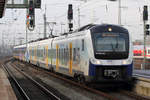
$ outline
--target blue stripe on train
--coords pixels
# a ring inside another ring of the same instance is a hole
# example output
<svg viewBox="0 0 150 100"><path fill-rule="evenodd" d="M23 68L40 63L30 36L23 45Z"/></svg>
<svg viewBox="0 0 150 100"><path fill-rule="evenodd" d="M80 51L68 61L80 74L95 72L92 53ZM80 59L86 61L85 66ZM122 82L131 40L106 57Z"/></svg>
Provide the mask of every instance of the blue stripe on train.
<svg viewBox="0 0 150 100"><path fill-rule="evenodd" d="M89 65L89 76L95 76L96 72L96 66L90 62Z"/></svg>
<svg viewBox="0 0 150 100"><path fill-rule="evenodd" d="M133 70L133 61L129 66L128 64L127 72L128 76L132 76Z"/></svg>

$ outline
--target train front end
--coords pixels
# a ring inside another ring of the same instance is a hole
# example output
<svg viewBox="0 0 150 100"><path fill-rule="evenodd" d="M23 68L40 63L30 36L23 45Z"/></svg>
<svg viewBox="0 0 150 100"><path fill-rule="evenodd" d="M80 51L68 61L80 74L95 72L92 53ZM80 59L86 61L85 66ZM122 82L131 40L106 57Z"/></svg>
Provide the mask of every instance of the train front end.
<svg viewBox="0 0 150 100"><path fill-rule="evenodd" d="M95 81L105 82L116 81L127 81L131 80L132 76L132 67L133 63L132 58L132 44L130 35L127 29L124 28L119 26L106 24L104 25L98 25L90 29L91 33L92 42L93 46L93 57L90 58L89 67L89 76Z"/></svg>

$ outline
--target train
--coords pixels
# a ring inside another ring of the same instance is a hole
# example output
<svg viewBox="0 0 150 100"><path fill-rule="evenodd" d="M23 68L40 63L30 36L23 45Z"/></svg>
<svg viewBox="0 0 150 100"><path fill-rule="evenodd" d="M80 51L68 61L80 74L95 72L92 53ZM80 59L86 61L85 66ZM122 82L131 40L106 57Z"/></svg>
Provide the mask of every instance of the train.
<svg viewBox="0 0 150 100"><path fill-rule="evenodd" d="M133 58L139 59L143 59L144 57L144 45L134 45L133 48ZM146 59L150 59L150 46L148 45L146 45L145 48L145 55Z"/></svg>
<svg viewBox="0 0 150 100"><path fill-rule="evenodd" d="M128 30L123 27L118 25L108 24L88 24L72 32L65 33L57 37L54 37L42 40L38 40L25 44L19 45L14 47L13 55L15 59L18 59L38 66L48 70L50 71L54 71L73 78L80 82L114 82L112 81L119 82L126 82L131 80L132 78L133 62L133 47L132 42L131 35L128 31Z"/></svg>

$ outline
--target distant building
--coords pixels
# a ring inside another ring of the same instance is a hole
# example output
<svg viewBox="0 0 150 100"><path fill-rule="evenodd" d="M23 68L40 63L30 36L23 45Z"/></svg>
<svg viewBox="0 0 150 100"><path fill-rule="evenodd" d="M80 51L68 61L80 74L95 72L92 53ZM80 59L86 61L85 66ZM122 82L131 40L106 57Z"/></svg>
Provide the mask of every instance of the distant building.
<svg viewBox="0 0 150 100"><path fill-rule="evenodd" d="M144 45L143 40L135 40L133 43L133 45ZM146 41L146 45L150 45L150 37L147 37Z"/></svg>
<svg viewBox="0 0 150 100"><path fill-rule="evenodd" d="M143 45L143 40L135 40L133 43L133 45Z"/></svg>

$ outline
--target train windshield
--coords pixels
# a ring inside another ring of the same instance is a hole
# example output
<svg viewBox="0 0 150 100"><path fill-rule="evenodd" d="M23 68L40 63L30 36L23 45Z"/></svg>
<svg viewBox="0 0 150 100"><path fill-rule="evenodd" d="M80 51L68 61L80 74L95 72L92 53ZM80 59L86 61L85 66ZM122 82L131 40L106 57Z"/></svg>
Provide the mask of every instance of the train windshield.
<svg viewBox="0 0 150 100"><path fill-rule="evenodd" d="M93 39L94 45L94 49L96 58L111 59L123 59L128 57L129 47L129 38L128 34L122 33L96 33L98 34L94 34L94 41Z"/></svg>
<svg viewBox="0 0 150 100"><path fill-rule="evenodd" d="M95 40L95 47L96 51L100 52L103 51L108 52L112 52L110 51L115 52L116 50L116 52L120 51L118 52L125 52L126 50L125 39L123 37L119 37L119 35L108 35L104 34L103 36L97 36Z"/></svg>

